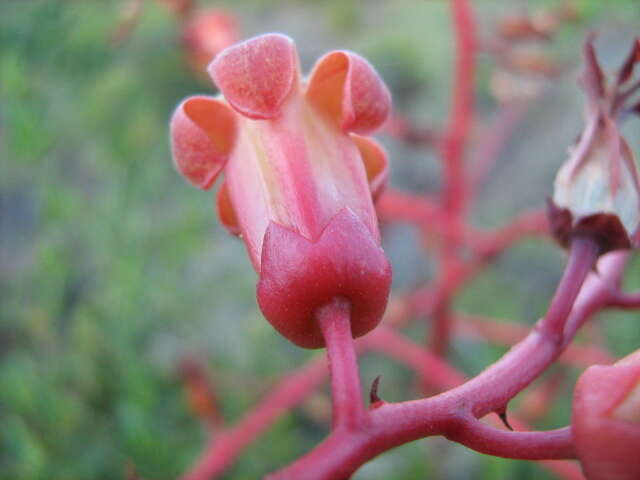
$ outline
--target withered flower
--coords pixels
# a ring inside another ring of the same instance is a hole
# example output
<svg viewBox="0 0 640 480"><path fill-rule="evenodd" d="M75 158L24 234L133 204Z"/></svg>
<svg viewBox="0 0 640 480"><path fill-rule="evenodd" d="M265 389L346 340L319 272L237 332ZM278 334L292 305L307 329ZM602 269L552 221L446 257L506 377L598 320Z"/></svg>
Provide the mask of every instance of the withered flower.
<svg viewBox="0 0 640 480"><path fill-rule="evenodd" d="M628 113L638 108L629 102L640 84L632 82L634 66L640 59L640 41L636 40L628 57L622 67L613 78L607 78L599 66L591 38L585 43L584 54L585 68L579 80L587 98L585 127L575 146L571 148L568 160L559 170L556 178L553 200L549 202L549 217L552 230L557 240L566 247L574 236L589 236L599 244L602 253L612 250L631 248L636 243L634 238L640 224L640 180L632 151L619 130L620 123Z"/></svg>

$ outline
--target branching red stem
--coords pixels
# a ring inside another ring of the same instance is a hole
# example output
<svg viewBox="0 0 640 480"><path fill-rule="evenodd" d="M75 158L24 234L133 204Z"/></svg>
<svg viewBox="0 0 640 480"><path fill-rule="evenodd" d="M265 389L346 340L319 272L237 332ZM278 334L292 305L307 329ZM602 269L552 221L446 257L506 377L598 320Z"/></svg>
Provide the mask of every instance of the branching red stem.
<svg viewBox="0 0 640 480"><path fill-rule="evenodd" d="M525 338L529 332L529 327L525 325L491 319L485 317L473 316L456 313L456 333L462 336L473 337L480 337L490 342L510 347ZM564 364L580 368L585 368L594 364L611 364L616 360L610 353L593 345L587 345L569 344L559 359Z"/></svg>
<svg viewBox="0 0 640 480"><path fill-rule="evenodd" d="M524 102L512 102L502 105L500 109L481 134L478 144L474 149L475 153L472 164L473 170L469 178L468 192L469 198L474 198L481 188L496 161L497 161L509 138L520 123L528 109L530 103Z"/></svg>
<svg viewBox="0 0 640 480"><path fill-rule="evenodd" d="M508 324L508 331L498 334L488 328L482 331L490 340L511 344L522 338L510 351L476 377L468 381L437 354L444 354L454 329L453 319L461 317L453 310L452 301L458 289L497 255L525 236L547 232L546 218L541 210L524 213L504 227L486 233L465 223L464 212L470 198L477 190L513 126L511 120L521 117L523 108L504 111L494 135L486 140L474 173L469 177L464 167L464 153L473 124L475 59L477 49L473 16L468 0L451 0L456 46L454 89L451 111L446 127L438 142L444 165L444 180L441 198L437 200L391 190L380 199L378 209L381 220L408 221L417 224L425 238L435 233L441 241L439 248L440 274L437 281L408 295L395 322L398 326L411 314L431 314L434 322L431 339L432 351L428 351L390 329L382 327L355 343L351 337L348 303L336 300L318 311L317 318L327 345L333 404L333 430L329 437L308 454L270 478L340 479L348 477L364 463L383 451L425 436L441 435L481 452L509 458L534 459L574 458L574 453L569 427L545 432L505 431L481 423L478 419L491 412L504 409L510 400L532 382L566 350L569 361L583 365L594 359L569 343L578 330L593 313L608 306L640 308L640 294L622 293L618 285L628 254L608 254L598 263L598 275L588 275L599 254L597 246L587 239L578 238L572 243L568 265L545 316L528 335L519 327ZM184 480L202 480L212 478L222 472L240 452L281 415L301 401L327 377L327 362L324 357L316 359L285 377L266 398L234 426L225 428L215 436L204 454ZM419 372L424 380L437 389L452 389L434 397L393 404L381 401L368 411L364 409L355 349L380 351ZM582 478L575 465L548 462L549 466L568 478ZM463 246L472 254L468 261L461 255ZM525 428L524 424L512 418L514 425Z"/></svg>
<svg viewBox="0 0 640 480"><path fill-rule="evenodd" d="M619 289L622 279L622 273L629 259L629 253L624 251L610 253L600 258L595 269L598 275L590 275L575 302L574 308L566 324L564 334L564 343L567 344L581 327L595 311L610 306L615 306L615 294Z"/></svg>
<svg viewBox="0 0 640 480"><path fill-rule="evenodd" d="M197 460L193 468L181 478L184 480L207 480L215 477L221 473L230 465L246 446L253 442L260 434L285 412L300 402L326 379L327 365L326 358L322 356L314 359L307 364L285 376L262 401L258 404L233 427L215 434L206 448L201 458Z"/></svg>
<svg viewBox="0 0 640 480"><path fill-rule="evenodd" d="M383 326L378 328L367 339L367 344L374 350L385 354L391 358L400 361L422 375L434 389L443 390L457 386L464 382L465 377L438 356L422 348L391 329Z"/></svg>
<svg viewBox="0 0 640 480"><path fill-rule="evenodd" d="M418 400L391 404L385 403L369 412L369 420L366 430L351 432L344 430L336 431L317 447L288 467L273 475L272 479L300 478L303 473L310 479L324 480L347 477L364 463L382 452L399 445L427 436L440 434L449 437L456 434L469 420L469 415L479 418L493 411L503 409L512 398L539 376L562 352L568 341L559 342L557 336L548 334L550 330L541 327L546 319L542 319L537 328L499 360L480 374L462 385L434 397ZM589 296L578 309L555 307L558 312L566 312L563 319L560 313L554 313L553 326L557 322L562 325L571 311L574 324L580 325L584 321L582 317L607 304L601 299L611 293L611 283L602 281L590 287ZM564 293L554 296L573 302L589 269L580 276L577 272L583 271L581 262L576 258L567 265L567 270L557 290ZM612 280L620 276L623 263L604 263L601 274ZM544 446L547 442L561 440L558 452L570 453L564 444L565 437L554 435L550 437L536 436ZM590 253L592 248L582 245L573 251L572 257L577 257L579 252ZM564 285L570 280L574 286L575 294ZM548 444L539 451L550 448Z"/></svg>
<svg viewBox="0 0 640 480"><path fill-rule="evenodd" d="M465 185L466 177L463 164L464 147L472 126L474 95L476 46L474 18L468 0L454 0L450 2L455 34L456 52L452 106L442 145L442 154L444 161L444 207L456 217L463 207L466 199Z"/></svg>
<svg viewBox="0 0 640 480"><path fill-rule="evenodd" d="M445 284L452 282L453 272L459 256L458 249L462 234L461 219L467 198L467 177L464 162L465 146L472 127L473 117L476 46L474 18L468 0L452 0L450 3L455 35L456 53L454 76L454 87L451 110L441 146L441 156L443 160L444 182L442 196L442 204L447 216L445 227L445 236L439 258L442 279ZM435 311L432 320L432 326L428 340L433 352L440 355L445 355L448 347L451 333L451 319L449 302L442 302Z"/></svg>

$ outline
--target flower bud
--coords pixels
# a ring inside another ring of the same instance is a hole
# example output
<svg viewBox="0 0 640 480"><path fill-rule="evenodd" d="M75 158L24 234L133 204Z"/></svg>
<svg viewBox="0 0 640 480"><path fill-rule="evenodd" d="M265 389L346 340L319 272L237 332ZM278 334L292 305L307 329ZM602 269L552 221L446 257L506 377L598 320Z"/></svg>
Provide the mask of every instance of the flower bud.
<svg viewBox="0 0 640 480"><path fill-rule="evenodd" d="M197 74L202 74L208 65L215 57L219 53L236 42L239 37L236 19L229 13L216 7L195 11L186 21L182 33L182 42L190 65Z"/></svg>
<svg viewBox="0 0 640 480"><path fill-rule="evenodd" d="M640 349L633 354L611 366L592 366L583 373L576 385L573 404L572 431L577 453L588 480L636 480L640 478Z"/></svg>

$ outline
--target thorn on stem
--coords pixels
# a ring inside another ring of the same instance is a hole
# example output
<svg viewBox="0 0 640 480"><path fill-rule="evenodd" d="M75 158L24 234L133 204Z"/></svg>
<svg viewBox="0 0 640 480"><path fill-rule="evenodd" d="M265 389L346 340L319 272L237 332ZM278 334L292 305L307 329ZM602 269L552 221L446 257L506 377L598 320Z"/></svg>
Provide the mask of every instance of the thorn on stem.
<svg viewBox="0 0 640 480"><path fill-rule="evenodd" d="M378 391L380 379L381 379L381 375L378 375L374 380L372 383L370 390L369 399L370 397L370 405L371 407L378 406L376 405L383 402L383 401L378 395Z"/></svg>
<svg viewBox="0 0 640 480"><path fill-rule="evenodd" d="M503 423L509 430L513 431L513 427L510 424L507 417L506 407L505 409L500 411L496 411L500 419Z"/></svg>

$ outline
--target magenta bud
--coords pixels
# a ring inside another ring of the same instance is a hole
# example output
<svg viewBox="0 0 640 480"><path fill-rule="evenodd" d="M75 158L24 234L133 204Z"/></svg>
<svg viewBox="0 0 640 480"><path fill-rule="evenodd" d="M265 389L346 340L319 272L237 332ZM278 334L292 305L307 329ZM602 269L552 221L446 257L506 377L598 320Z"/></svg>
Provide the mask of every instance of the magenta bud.
<svg viewBox="0 0 640 480"><path fill-rule="evenodd" d="M574 396L572 422L572 430L577 452L585 474L588 480L640 480L640 350L611 366L592 366L583 373L576 385Z"/></svg>

